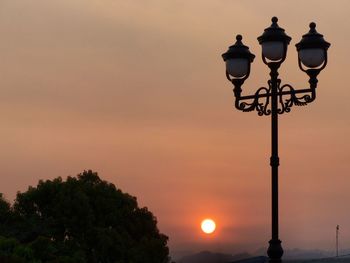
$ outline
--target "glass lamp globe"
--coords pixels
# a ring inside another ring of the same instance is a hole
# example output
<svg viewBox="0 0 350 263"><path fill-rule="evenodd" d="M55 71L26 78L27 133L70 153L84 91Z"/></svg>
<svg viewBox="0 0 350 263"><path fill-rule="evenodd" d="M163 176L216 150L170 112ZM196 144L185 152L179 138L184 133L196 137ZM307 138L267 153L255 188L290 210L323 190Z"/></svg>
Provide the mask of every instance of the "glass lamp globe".
<svg viewBox="0 0 350 263"><path fill-rule="evenodd" d="M283 42L273 41L267 41L269 42L264 42L260 45L262 45L262 53L264 57L272 61L278 61L283 59L284 55L284 48L285 50L284 44Z"/></svg>
<svg viewBox="0 0 350 263"><path fill-rule="evenodd" d="M316 68L322 65L325 60L325 53L323 49L319 48L312 48L310 49L303 49L299 50L299 57L301 61L306 67L311 68Z"/></svg>
<svg viewBox="0 0 350 263"><path fill-rule="evenodd" d="M254 59L255 55L250 52L248 46L245 46L242 42L242 36L237 34L235 44L229 47L228 51L222 54L223 60L225 61L226 69L226 75L231 82L233 80L229 76L235 79L242 79L243 81L249 76L250 70L250 63L252 63Z"/></svg>
<svg viewBox="0 0 350 263"><path fill-rule="evenodd" d="M229 74L230 75L235 78L241 78L248 74L249 68L249 62L247 59L243 58L233 58L235 59L230 59L226 60L226 69Z"/></svg>
<svg viewBox="0 0 350 263"><path fill-rule="evenodd" d="M289 45L291 38L286 34L284 29L277 24L278 18L274 16L271 20L272 23L271 26L265 29L262 35L258 37L259 44L262 46L262 52L263 60L265 64L269 64L271 62L283 62L285 58L288 44Z"/></svg>
<svg viewBox="0 0 350 263"><path fill-rule="evenodd" d="M310 29L308 33L304 34L300 42L296 44L299 60L302 64L308 68L316 68L320 67L326 63L327 57L327 51L330 45L331 44L324 40L323 35L316 31L316 24L313 22L309 24Z"/></svg>

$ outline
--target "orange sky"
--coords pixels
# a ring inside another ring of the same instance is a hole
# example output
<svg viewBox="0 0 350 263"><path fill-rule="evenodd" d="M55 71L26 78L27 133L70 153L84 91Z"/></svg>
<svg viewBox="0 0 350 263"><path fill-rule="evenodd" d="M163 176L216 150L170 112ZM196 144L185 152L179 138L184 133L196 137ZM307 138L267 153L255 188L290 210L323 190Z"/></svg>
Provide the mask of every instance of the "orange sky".
<svg viewBox="0 0 350 263"><path fill-rule="evenodd" d="M17 190L23 191L30 185L35 185L38 180L77 174L85 169L92 169L127 192L137 196L141 205L148 206L158 218L160 229L170 237L171 251L211 249L228 252L244 250L252 251L266 245L270 234L270 118L239 112L232 107L233 99L231 88L224 75L224 64L220 56L233 43L235 34L242 33L244 42L256 56L250 77L243 87L247 94L266 83L268 71L260 58L260 47L256 39L270 23L271 16L279 16L279 23L292 38L287 59L280 72L281 80L301 89L307 87L307 76L298 69L294 46L308 30L308 23L315 20L318 29L332 45L329 50L329 65L320 75L316 101L306 107L296 108L280 117L280 205L281 237L285 248L313 248L334 249L335 227L338 223L341 227L340 244L342 248L350 248L349 172L350 128L348 103L350 96L348 81L350 34L349 0L310 0L306 1L196 0L1 0L0 5L0 121L0 165L2 172L0 192L4 192L9 201L13 199ZM206 237L199 232L200 219L209 216L217 220L218 230L214 236Z"/></svg>

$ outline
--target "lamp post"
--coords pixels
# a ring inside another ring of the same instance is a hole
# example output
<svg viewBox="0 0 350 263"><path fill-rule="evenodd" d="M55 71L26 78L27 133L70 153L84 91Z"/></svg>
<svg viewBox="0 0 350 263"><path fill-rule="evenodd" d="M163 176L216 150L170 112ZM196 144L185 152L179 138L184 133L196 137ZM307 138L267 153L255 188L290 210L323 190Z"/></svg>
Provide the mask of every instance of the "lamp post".
<svg viewBox="0 0 350 263"><path fill-rule="evenodd" d="M267 252L271 262L281 262L283 251L279 237L278 210L278 168L279 164L278 147L278 115L290 112L292 106L304 106L316 99L317 76L324 69L327 63L327 51L330 44L324 40L323 36L317 32L315 23L310 23L310 29L308 33L303 36L300 42L296 44L298 55L298 64L301 70L307 74L309 78L309 88L305 89L294 89L291 85L287 84L281 85L281 81L278 77L278 69L286 58L287 48L291 39L277 23L277 17L273 17L271 26L265 29L263 34L258 39L259 43L262 47L262 60L270 69L270 78L268 81L268 87L261 87L252 95L241 96L242 86L245 80L249 77L251 64L255 57L243 43L241 34L236 36L236 43L229 47L228 51L222 55L226 65L226 77L234 85L235 106L237 109L244 112L257 111L259 116L267 115L271 115L271 158L270 158L272 186L272 235Z"/></svg>

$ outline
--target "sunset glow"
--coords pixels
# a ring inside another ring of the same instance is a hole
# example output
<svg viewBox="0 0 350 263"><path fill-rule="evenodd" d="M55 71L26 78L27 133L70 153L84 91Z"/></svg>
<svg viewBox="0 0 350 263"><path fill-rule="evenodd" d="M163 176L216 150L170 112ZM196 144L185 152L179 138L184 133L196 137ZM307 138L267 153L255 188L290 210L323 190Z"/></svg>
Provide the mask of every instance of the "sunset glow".
<svg viewBox="0 0 350 263"><path fill-rule="evenodd" d="M1 101L0 162L2 169L0 193L12 204L18 193L38 184L39 180L65 179L90 169L125 193L135 197L139 207L145 207L154 214L160 233L167 235L170 254L174 263L191 253L209 251L231 254L241 252L253 253L268 246L271 232L271 116L260 116L255 112L242 112L236 109L232 83L228 81L222 54L236 42L236 35L241 33L243 42L255 56L249 75L242 87L242 96L252 95L261 87L269 88L270 70L261 59L262 47L257 39L271 23L271 17L278 16L278 23L292 39L288 45L287 56L279 70L280 85L290 85L296 89L309 88L309 76L298 67L298 53L295 46L309 30L310 21L317 24L317 30L332 45L327 56L327 66L318 77L317 99L306 107L295 107L287 114L279 115L279 217L281 238L285 251L293 248L335 250L336 225L340 225L339 244L350 251L350 212L348 208L350 177L350 109L349 105L350 91L346 84L350 60L349 50L350 32L350 0L328 1L257 1L253 0L235 1L138 0L134 1L90 0L2 0L0 6Z"/></svg>
<svg viewBox="0 0 350 263"><path fill-rule="evenodd" d="M206 219L202 221L201 226L202 231L207 234L210 234L214 232L216 228L216 223L211 219Z"/></svg>

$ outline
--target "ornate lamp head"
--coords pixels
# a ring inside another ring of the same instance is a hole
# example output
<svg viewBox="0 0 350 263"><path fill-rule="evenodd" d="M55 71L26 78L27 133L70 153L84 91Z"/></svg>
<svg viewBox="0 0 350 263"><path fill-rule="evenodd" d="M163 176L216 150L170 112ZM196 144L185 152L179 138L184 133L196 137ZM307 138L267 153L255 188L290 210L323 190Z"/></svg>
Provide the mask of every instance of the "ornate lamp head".
<svg viewBox="0 0 350 263"><path fill-rule="evenodd" d="M285 60L287 51L287 47L290 42L291 38L286 34L284 29L277 24L278 18L274 16L271 20L272 22L271 26L265 29L263 34L258 37L259 44L262 46L262 56L264 63L268 65L272 63L276 64L280 64Z"/></svg>
<svg viewBox="0 0 350 263"><path fill-rule="evenodd" d="M299 66L303 72L305 71L313 69L318 71L318 74L326 66L327 62L327 51L331 44L324 40L323 35L316 31L316 24L313 22L309 24L310 29L307 34L304 34L300 42L296 44L296 46L298 53L298 58ZM303 65L304 66L308 69L304 69Z"/></svg>
<svg viewBox="0 0 350 263"><path fill-rule="evenodd" d="M243 44L241 35L237 35L235 44L229 47L228 51L221 56L226 63L226 74L227 78L231 81L235 79L241 80L242 82L249 77L250 71L250 66L256 56L250 52L248 47Z"/></svg>

